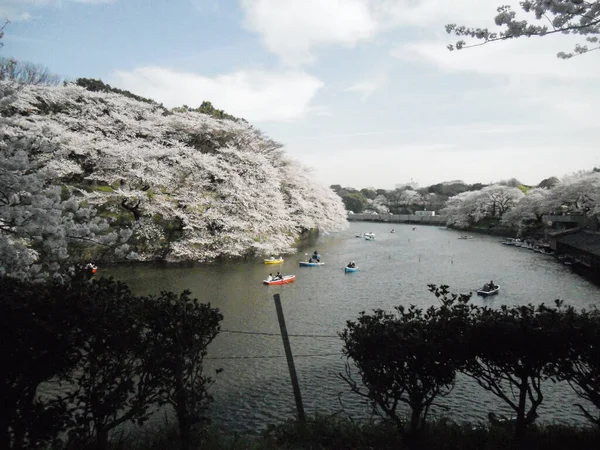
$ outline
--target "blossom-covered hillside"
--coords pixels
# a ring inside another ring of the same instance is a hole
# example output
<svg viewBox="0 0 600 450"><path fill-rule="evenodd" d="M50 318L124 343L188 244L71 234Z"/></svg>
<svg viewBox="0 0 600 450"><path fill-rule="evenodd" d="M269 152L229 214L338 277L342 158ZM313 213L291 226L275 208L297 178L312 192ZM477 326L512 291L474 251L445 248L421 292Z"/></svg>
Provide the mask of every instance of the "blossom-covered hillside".
<svg viewBox="0 0 600 450"><path fill-rule="evenodd" d="M288 252L301 233L308 230L334 231L346 227L346 213L341 200L332 190L314 183L306 169L287 158L280 146L246 123L215 119L196 112L171 112L156 104L144 103L116 94L91 92L74 85L59 87L35 86L13 86L0 83L0 231L0 272L41 271L53 264L51 271L74 258L121 259L181 261Z"/></svg>

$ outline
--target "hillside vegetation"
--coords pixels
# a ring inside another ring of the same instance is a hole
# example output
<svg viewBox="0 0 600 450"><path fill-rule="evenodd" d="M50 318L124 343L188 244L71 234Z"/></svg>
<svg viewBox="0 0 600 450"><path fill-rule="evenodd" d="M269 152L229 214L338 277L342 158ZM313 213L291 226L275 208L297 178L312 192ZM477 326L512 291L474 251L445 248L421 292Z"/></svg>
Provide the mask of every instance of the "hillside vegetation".
<svg viewBox="0 0 600 450"><path fill-rule="evenodd" d="M196 111L168 111L160 105L109 92L92 92L74 84L59 87L10 84L4 81L0 86L0 251L0 272L22 277L59 271L75 260L153 260L180 261L290 252L297 238L308 230L332 231L346 227L346 215L342 201L332 190L314 183L307 169L287 157L280 146L243 121L220 120Z"/></svg>

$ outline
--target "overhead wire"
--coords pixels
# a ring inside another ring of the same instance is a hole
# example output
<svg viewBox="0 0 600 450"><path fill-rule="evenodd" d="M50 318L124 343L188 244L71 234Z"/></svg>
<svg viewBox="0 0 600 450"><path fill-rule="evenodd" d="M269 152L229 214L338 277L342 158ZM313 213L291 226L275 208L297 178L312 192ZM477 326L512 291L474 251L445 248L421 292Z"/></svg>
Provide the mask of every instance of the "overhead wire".
<svg viewBox="0 0 600 450"><path fill-rule="evenodd" d="M223 329L219 331L225 333L238 334L253 335L276 336L281 337L281 333L263 332L246 331L234 330L225 330ZM326 338L334 338L339 339L340 337L336 335L316 334L288 334L289 337L303 337Z"/></svg>
<svg viewBox="0 0 600 450"><path fill-rule="evenodd" d="M264 359L285 358L285 355L255 355L251 356L240 356L206 357L203 359L212 360L223 360L256 359ZM219 331L223 333L250 335L280 337L281 337L281 333L250 331L232 330L223 329ZM331 338L340 339L340 337L336 335L320 334L288 334L289 337L323 338ZM336 353L310 354L295 354L293 358L313 357L342 356L341 351Z"/></svg>
<svg viewBox="0 0 600 450"><path fill-rule="evenodd" d="M258 355L254 356L236 356L214 357L206 357L203 359L218 360L243 359L264 359L285 358L285 355ZM294 358L301 357L319 357L336 356L340 356L344 355L340 352L335 353L313 354L301 354L293 355Z"/></svg>

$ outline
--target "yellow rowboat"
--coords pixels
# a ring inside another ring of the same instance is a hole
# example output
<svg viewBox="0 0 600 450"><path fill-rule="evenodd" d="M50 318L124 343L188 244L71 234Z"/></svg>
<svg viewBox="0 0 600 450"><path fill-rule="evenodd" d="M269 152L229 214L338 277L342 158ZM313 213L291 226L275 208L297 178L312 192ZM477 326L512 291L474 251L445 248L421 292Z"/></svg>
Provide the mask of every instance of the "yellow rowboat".
<svg viewBox="0 0 600 450"><path fill-rule="evenodd" d="M264 264L278 264L283 263L284 259L282 258L275 259L273 258L271 259L266 259L264 260Z"/></svg>

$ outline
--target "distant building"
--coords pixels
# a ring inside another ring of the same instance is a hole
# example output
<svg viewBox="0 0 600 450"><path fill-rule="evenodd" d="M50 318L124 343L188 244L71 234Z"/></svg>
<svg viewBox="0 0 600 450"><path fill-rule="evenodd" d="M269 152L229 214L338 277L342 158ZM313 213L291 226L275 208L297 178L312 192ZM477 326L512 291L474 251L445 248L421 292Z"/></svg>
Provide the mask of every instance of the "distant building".
<svg viewBox="0 0 600 450"><path fill-rule="evenodd" d="M415 182L411 177L411 179L409 183L405 183L397 184L395 186L396 189L402 189L410 186L411 187L416 190L419 186L419 183Z"/></svg>
<svg viewBox="0 0 600 450"><path fill-rule="evenodd" d="M548 231L554 232L568 230L583 227L586 221L586 216L581 215L559 214L551 214L542 216L545 223L550 230Z"/></svg>
<svg viewBox="0 0 600 450"><path fill-rule="evenodd" d="M429 211L425 210L423 211L416 211L415 210L414 215L424 217L422 216L426 216L430 217L435 216L435 211Z"/></svg>
<svg viewBox="0 0 600 450"><path fill-rule="evenodd" d="M581 229L582 228L576 228L555 233L551 237L551 247L559 258L567 258L571 263L572 269L582 275L594 282L600 285L600 233Z"/></svg>

